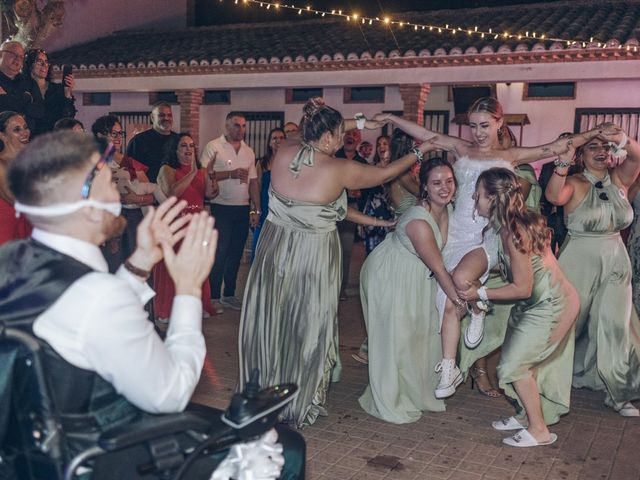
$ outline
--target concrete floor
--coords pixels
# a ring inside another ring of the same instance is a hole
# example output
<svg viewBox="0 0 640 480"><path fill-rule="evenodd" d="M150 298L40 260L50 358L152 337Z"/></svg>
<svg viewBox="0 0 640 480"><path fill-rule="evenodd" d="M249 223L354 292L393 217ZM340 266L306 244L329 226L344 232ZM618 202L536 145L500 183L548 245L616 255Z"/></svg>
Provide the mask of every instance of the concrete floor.
<svg viewBox="0 0 640 480"><path fill-rule="evenodd" d="M443 413L427 413L416 423L404 425L389 424L370 416L360 409L357 401L368 381L367 368L351 359L365 335L359 299L357 294L340 303L340 348L343 365L342 381L332 385L328 398L329 417L320 418L315 424L302 430L308 447L307 478L311 480L330 479L436 479L465 480L486 479L549 480L598 479L627 480L640 479L640 419L624 419L602 405L603 393L573 389L571 412L550 429L560 437L553 446L522 449L502 446L501 439L505 435L492 429L489 422L514 413L507 400L486 398L463 384L447 402L447 411ZM208 347L208 356L200 383L194 397L194 401L225 409L236 385L238 364L237 339L239 312L228 311L221 315L205 321L204 329ZM356 245L352 262L351 283L355 294L358 272L364 256L362 245ZM239 280L239 294L243 288L248 267L243 264Z"/></svg>

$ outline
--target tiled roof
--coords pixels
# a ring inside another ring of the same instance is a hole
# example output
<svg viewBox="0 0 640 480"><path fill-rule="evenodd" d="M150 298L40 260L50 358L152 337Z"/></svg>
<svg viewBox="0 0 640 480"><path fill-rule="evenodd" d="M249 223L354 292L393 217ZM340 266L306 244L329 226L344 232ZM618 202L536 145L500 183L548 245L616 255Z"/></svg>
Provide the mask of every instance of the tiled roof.
<svg viewBox="0 0 640 480"><path fill-rule="evenodd" d="M607 57L603 52L619 49L627 55L639 59L640 21L640 0L611 0L607 1L571 0L572 1L501 7L413 12L397 16L418 24L453 25L472 29L476 26L496 32L515 32L536 31L548 38L582 40L587 44L570 46L557 41L529 39L481 37L461 31L455 35L420 29L393 27L393 33L384 25L355 25L342 19L319 19L253 24L242 24L166 30L119 32L101 39L53 53L51 57L55 66L72 63L87 76L134 75L147 71L167 74L229 70L254 71L267 70L271 67L288 65L307 70L321 69L323 63L342 62L353 68L366 62L369 66L392 59L421 59L425 62L449 62L461 58L478 63L502 55L519 56L527 61L549 61L548 54L563 51L581 59L584 53L595 59ZM603 50L596 46L596 41L606 42L608 48Z"/></svg>

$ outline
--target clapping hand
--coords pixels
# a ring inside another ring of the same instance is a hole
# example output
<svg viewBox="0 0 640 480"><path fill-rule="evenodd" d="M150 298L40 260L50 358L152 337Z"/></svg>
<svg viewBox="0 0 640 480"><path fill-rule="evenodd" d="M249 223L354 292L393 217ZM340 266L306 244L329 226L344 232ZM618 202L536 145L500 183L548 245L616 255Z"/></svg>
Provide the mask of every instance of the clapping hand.
<svg viewBox="0 0 640 480"><path fill-rule="evenodd" d="M144 270L150 271L156 263L163 259L163 244L172 247L185 236L186 231L183 227L189 222L191 215L179 216L188 203L182 199L179 203L175 197L171 197L156 208L150 207L148 212L139 225L137 231L137 247L130 260L132 264Z"/></svg>
<svg viewBox="0 0 640 480"><path fill-rule="evenodd" d="M217 245L218 233L214 228L214 219L207 213L203 211L192 216L188 226L184 229L183 240L178 252L176 254L170 242L161 241L165 264L175 285L176 295L190 295L200 298L202 285L209 274L214 261Z"/></svg>

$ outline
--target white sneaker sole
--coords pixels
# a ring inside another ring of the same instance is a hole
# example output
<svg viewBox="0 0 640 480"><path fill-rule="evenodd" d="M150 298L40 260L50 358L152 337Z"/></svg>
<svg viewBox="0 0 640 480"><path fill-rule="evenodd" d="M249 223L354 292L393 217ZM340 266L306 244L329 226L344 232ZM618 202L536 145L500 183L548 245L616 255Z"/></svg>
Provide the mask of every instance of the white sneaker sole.
<svg viewBox="0 0 640 480"><path fill-rule="evenodd" d="M469 329L465 330L464 339L465 346L470 349L474 349L475 348L482 342L484 335L484 329L483 327L483 331L479 338L474 342L471 341L468 337L467 332L468 334L468 330Z"/></svg>
<svg viewBox="0 0 640 480"><path fill-rule="evenodd" d="M462 383L463 379L462 373L459 373L457 377L454 380L452 384L445 388L435 390L435 397L438 399L443 399L452 396L455 392L457 387Z"/></svg>

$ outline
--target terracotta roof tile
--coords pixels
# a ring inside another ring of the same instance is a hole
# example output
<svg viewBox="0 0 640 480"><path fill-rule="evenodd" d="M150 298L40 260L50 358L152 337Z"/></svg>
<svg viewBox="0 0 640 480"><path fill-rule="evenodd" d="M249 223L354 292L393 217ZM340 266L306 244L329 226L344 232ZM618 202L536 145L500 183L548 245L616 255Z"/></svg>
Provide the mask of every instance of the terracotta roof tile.
<svg viewBox="0 0 640 480"><path fill-rule="evenodd" d="M591 38L614 45L637 44L640 34L640 0L612 0L606 1L574 0L553 3L470 9L412 12L397 16L414 23L458 26L472 29L476 26L496 32L523 33L527 31L547 35L545 40L484 37L460 31L455 35L395 26L392 34L388 27L380 24L355 26L341 19L317 19L254 24L243 24L190 28L175 30L125 31L52 54L53 63L60 65L67 63L88 69L104 68L113 70L119 64L133 64L135 68L165 68L185 63L191 66L248 64L322 62L399 56L441 56L483 54L494 52L521 52L566 49L567 45L546 39L552 38L577 40L589 42Z"/></svg>

